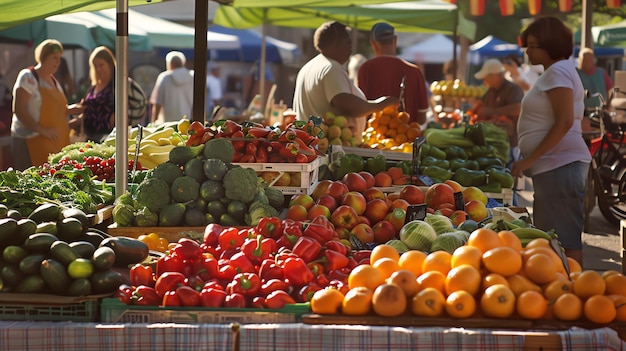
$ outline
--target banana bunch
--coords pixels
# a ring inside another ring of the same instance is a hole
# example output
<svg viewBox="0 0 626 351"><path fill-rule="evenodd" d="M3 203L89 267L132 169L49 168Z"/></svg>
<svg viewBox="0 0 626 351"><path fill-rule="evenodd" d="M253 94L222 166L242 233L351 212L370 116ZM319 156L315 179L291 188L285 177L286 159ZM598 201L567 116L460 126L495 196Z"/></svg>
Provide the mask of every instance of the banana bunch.
<svg viewBox="0 0 626 351"><path fill-rule="evenodd" d="M160 164L168 161L170 151L175 147L179 145L184 145L185 141L184 136L176 132L175 127L167 127L158 130L143 137L138 146L135 140L129 140L128 154L129 158L134 158L136 152L138 152L138 160L143 167L151 170Z"/></svg>
<svg viewBox="0 0 626 351"><path fill-rule="evenodd" d="M526 247L527 244L531 241L538 238L543 238L549 241L554 238L558 238L557 234L553 231L546 232L540 229L532 227L525 227L521 228L515 228L510 231L516 234L522 243L522 247Z"/></svg>

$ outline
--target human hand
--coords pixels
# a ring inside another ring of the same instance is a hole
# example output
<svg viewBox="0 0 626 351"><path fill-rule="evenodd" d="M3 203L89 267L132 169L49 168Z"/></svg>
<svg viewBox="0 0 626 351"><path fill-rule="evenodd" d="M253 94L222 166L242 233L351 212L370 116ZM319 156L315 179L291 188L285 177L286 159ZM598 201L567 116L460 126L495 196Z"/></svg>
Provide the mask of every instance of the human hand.
<svg viewBox="0 0 626 351"><path fill-rule="evenodd" d="M43 128L41 132L39 133L43 136L51 140L55 140L58 139L59 135L56 129L57 128Z"/></svg>
<svg viewBox="0 0 626 351"><path fill-rule="evenodd" d="M515 177L520 177L524 175L523 172L524 172L528 169L529 169L532 164L526 159L521 159L519 160L514 162L511 166L511 174Z"/></svg>

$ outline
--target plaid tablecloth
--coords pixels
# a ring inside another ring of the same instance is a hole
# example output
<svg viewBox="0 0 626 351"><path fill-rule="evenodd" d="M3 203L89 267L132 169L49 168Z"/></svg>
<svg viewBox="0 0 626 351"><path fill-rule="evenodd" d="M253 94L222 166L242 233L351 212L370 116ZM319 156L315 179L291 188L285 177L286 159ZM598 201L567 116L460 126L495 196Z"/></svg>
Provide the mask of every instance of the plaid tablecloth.
<svg viewBox="0 0 626 351"><path fill-rule="evenodd" d="M417 328L335 325L275 324L251 324L238 326L210 324L112 324L57 322L15 322L5 321L0 323L0 351L109 351L134 350L161 351L184 350L201 351L205 350L218 351L284 351L383 350L387 351L400 350L522 350L524 345L524 334L504 333L492 333L495 330L434 327L430 328ZM592 330L573 328L565 331L554 331L560 336L562 350L626 350L626 345L612 328L601 328ZM237 328L239 335L239 344L235 343Z"/></svg>

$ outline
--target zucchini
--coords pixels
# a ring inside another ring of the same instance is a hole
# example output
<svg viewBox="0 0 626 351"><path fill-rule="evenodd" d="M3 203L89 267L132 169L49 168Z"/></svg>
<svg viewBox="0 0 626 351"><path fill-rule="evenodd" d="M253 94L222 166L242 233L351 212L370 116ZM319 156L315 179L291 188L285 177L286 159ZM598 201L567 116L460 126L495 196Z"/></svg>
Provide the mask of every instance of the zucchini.
<svg viewBox="0 0 626 351"><path fill-rule="evenodd" d="M118 272L111 270L106 270L108 271L95 272L90 278L92 293L98 294L103 293L109 293L114 291L119 288L122 283L122 275Z"/></svg>
<svg viewBox="0 0 626 351"><path fill-rule="evenodd" d="M98 247L93 254L92 261L95 269L99 271L104 271L109 269L114 266L115 260L115 252L109 247Z"/></svg>
<svg viewBox="0 0 626 351"><path fill-rule="evenodd" d="M69 217L57 222L57 236L62 240L69 242L73 241L78 240L85 231L83 224L79 218Z"/></svg>
<svg viewBox="0 0 626 351"><path fill-rule="evenodd" d="M2 253L2 257L3 257L5 262L12 264L18 264L23 258L27 256L27 253L25 249L20 246L16 246L13 245L5 247Z"/></svg>
<svg viewBox="0 0 626 351"><path fill-rule="evenodd" d="M12 218L8 217L0 219L0 246L6 246L14 238L16 231L18 222Z"/></svg>
<svg viewBox="0 0 626 351"><path fill-rule="evenodd" d="M50 249L50 257L60 262L66 266L76 259L81 257L80 256L77 251L73 248L66 242L61 240L58 240L51 244Z"/></svg>
<svg viewBox="0 0 626 351"><path fill-rule="evenodd" d="M62 212L61 208L57 205L52 203L44 203L36 208L28 217L37 223L47 222L51 222L51 221L55 222L62 217Z"/></svg>
<svg viewBox="0 0 626 351"><path fill-rule="evenodd" d="M103 240L99 247L109 247L115 252L115 267L122 267L127 268L129 265L143 262L149 256L149 248L145 243L135 238L123 237L111 237Z"/></svg>
<svg viewBox="0 0 626 351"><path fill-rule="evenodd" d="M88 259L92 257L96 249L94 245L89 242L85 241L77 241L69 244L79 255L80 257L84 258L88 258Z"/></svg>
<svg viewBox="0 0 626 351"><path fill-rule="evenodd" d="M203 151L205 144L201 144L197 146L185 146L179 145L170 150L169 157L169 161L177 165L182 166L187 162L193 158L198 157Z"/></svg>
<svg viewBox="0 0 626 351"><path fill-rule="evenodd" d="M16 265L4 265L0 271L0 277L3 281L3 285L7 287L14 287L18 285L23 280L24 276L20 270Z"/></svg>
<svg viewBox="0 0 626 351"><path fill-rule="evenodd" d="M39 293L43 291L45 287L45 283L42 277L38 274L34 274L28 276L24 279L16 286L15 291L17 293Z"/></svg>
<svg viewBox="0 0 626 351"><path fill-rule="evenodd" d="M42 261L40 267L40 272L41 276L51 291L57 294L63 294L66 292L72 281L68 274L65 266L61 263L53 259L47 259Z"/></svg>
<svg viewBox="0 0 626 351"><path fill-rule="evenodd" d="M72 296L86 296L91 294L91 283L89 279L84 278L80 278L73 281L69 287L67 291L67 295Z"/></svg>
<svg viewBox="0 0 626 351"><path fill-rule="evenodd" d="M28 252L35 253L39 253L46 254L49 252L50 246L59 239L56 236L48 233L37 233L29 236L23 246Z"/></svg>
<svg viewBox="0 0 626 351"><path fill-rule="evenodd" d="M58 232L57 224L56 221L48 221L46 222L42 222L37 224L36 233L48 233L56 236Z"/></svg>
<svg viewBox="0 0 626 351"><path fill-rule="evenodd" d="M15 240L19 245L23 245L26 240L27 240L29 236L36 233L37 225L33 220L27 218L23 218L17 221L17 227L15 235L16 236Z"/></svg>
<svg viewBox="0 0 626 351"><path fill-rule="evenodd" d="M27 256L20 261L19 266L19 270L26 275L30 275L39 273L41 264L46 258L46 256L39 254L34 254Z"/></svg>

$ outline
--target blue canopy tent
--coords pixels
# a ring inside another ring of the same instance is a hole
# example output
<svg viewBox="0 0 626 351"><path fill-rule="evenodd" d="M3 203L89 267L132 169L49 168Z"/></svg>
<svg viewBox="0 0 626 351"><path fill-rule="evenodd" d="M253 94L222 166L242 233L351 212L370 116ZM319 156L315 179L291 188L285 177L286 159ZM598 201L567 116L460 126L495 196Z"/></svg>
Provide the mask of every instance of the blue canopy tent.
<svg viewBox="0 0 626 351"><path fill-rule="evenodd" d="M491 35L489 35L469 47L469 59L471 64L479 65L487 58L493 58L491 57L500 58L512 55L522 55L523 53L520 47L516 44L512 44L501 40Z"/></svg>

